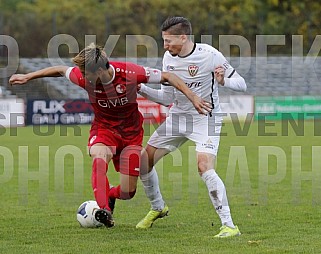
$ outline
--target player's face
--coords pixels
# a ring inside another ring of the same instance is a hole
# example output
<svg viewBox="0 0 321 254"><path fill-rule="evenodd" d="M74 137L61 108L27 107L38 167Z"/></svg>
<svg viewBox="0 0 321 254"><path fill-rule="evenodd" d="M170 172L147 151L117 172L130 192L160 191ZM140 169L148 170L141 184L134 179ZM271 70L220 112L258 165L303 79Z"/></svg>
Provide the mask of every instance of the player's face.
<svg viewBox="0 0 321 254"><path fill-rule="evenodd" d="M98 81L97 80L99 77L97 73L95 73L88 71L84 70L86 71L82 71L83 76L88 80L90 81L90 83L94 84Z"/></svg>
<svg viewBox="0 0 321 254"><path fill-rule="evenodd" d="M182 36L180 35L172 35L169 33L165 31L162 32L162 36L164 43L164 49L168 51L172 56L176 56L181 52L183 44Z"/></svg>

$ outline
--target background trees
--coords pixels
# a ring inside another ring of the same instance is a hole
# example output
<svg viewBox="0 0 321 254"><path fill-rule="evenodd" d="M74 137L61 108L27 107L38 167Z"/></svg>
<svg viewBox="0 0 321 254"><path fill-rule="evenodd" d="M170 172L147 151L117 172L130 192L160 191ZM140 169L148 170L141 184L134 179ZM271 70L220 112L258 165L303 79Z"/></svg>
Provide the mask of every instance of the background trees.
<svg viewBox="0 0 321 254"><path fill-rule="evenodd" d="M272 54L291 54L291 35L302 35L304 42L304 52L308 51L315 37L319 33L321 10L321 3L316 1L298 0L202 0L197 1L193 0L163 0L159 1L133 0L84 0L80 1L74 0L65 1L61 0L1 0L0 7L0 34L5 34L15 38L18 43L21 57L47 57L47 44L55 34L69 34L76 38L80 48L85 47L85 35L97 35L97 43L104 45L109 35L121 35L117 44L111 56L126 56L126 35L147 35L152 37L157 41L161 55L162 49L162 42L159 27L167 16L180 15L188 17L192 22L195 41L201 41L201 35L211 35L213 39L213 46L218 47L219 35L240 35L246 38L250 43L252 50L251 54L255 56L256 35L286 35L286 46L272 47L268 50ZM68 48L60 47L60 56L67 56ZM4 49L0 47L0 56L4 54ZM233 49L231 53L238 54L237 49ZM139 53L143 56L145 52L143 48Z"/></svg>

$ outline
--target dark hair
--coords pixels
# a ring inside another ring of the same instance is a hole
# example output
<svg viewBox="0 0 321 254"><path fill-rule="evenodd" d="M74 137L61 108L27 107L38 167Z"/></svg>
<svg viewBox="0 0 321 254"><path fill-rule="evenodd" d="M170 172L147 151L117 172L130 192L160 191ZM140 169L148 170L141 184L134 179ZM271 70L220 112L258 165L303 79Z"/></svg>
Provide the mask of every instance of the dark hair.
<svg viewBox="0 0 321 254"><path fill-rule="evenodd" d="M188 35L192 35L192 28L191 24L189 20L183 17L168 17L163 23L161 27L161 30L164 31L168 31L170 34L175 35L181 35L183 34Z"/></svg>

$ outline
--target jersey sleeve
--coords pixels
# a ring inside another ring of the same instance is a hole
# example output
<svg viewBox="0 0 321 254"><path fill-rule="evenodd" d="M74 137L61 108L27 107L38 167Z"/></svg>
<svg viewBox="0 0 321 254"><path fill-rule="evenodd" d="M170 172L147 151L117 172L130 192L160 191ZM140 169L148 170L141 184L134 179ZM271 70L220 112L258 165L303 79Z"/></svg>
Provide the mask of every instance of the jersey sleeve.
<svg viewBox="0 0 321 254"><path fill-rule="evenodd" d="M162 75L160 70L152 68L146 67L145 68L146 74L148 77L148 83L152 83L157 84L161 82L161 77Z"/></svg>
<svg viewBox="0 0 321 254"><path fill-rule="evenodd" d="M126 63L126 68L127 72L125 77L133 82L137 82L137 84L142 83L160 83L161 79L161 72L160 70L148 67L145 67L131 63Z"/></svg>
<svg viewBox="0 0 321 254"><path fill-rule="evenodd" d="M215 66L214 68L220 65L221 67L222 65L225 70L225 82L224 87L226 87L232 90L245 92L247 88L246 83L245 81L229 63L226 59L221 52L217 51L216 57L215 60Z"/></svg>
<svg viewBox="0 0 321 254"><path fill-rule="evenodd" d="M165 106L169 106L170 104L174 102L174 93L166 86L164 90L163 86L163 84L161 89L154 89L142 84L139 93L140 94L146 98L157 103L161 104ZM174 87L169 87L172 88Z"/></svg>
<svg viewBox="0 0 321 254"><path fill-rule="evenodd" d="M214 62L214 70L218 65L223 66L223 67L225 70L225 77L229 78L232 77L235 72L235 70L226 59L221 52L217 51L217 52L214 57L216 59L212 62Z"/></svg>
<svg viewBox="0 0 321 254"><path fill-rule="evenodd" d="M65 74L66 78L72 82L73 83L81 87L85 87L85 79L82 74L79 68L77 67L69 67L66 72Z"/></svg>
<svg viewBox="0 0 321 254"><path fill-rule="evenodd" d="M128 82L140 84L138 83L146 83L148 79L146 72L144 67L135 64L130 62L125 62L127 63L122 63L121 68L125 69L124 70L123 77L125 77Z"/></svg>

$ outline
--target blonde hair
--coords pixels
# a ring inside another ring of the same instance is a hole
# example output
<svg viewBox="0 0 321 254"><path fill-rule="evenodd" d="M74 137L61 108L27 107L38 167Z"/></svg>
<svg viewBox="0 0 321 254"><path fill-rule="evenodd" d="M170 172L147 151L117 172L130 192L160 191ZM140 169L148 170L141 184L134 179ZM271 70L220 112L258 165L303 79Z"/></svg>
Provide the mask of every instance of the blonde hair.
<svg viewBox="0 0 321 254"><path fill-rule="evenodd" d="M96 45L92 42L91 44L82 50L81 51L78 55L73 58L72 59L73 63L78 66L81 71L84 72L85 70L93 73L97 71L99 68L108 69L109 67L109 62L106 54L101 46Z"/></svg>

